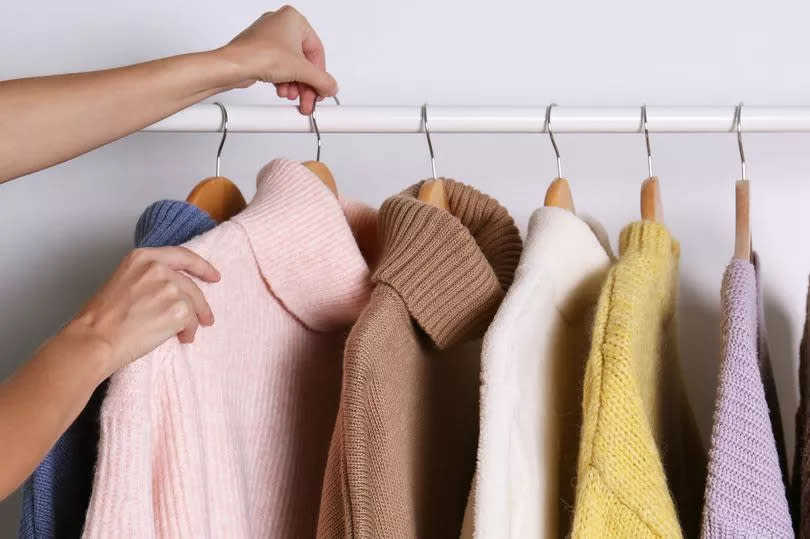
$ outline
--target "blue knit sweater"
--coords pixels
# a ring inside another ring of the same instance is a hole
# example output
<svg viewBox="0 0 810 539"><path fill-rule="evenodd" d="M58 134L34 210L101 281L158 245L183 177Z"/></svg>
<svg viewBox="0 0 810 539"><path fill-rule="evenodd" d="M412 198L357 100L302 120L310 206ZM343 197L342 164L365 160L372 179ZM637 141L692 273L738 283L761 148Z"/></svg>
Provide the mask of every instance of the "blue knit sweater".
<svg viewBox="0 0 810 539"><path fill-rule="evenodd" d="M94 392L85 408L56 443L24 485L22 493L22 510L18 537L25 539L77 538L81 536L86 512L90 498L99 434L99 412L108 385L105 380ZM149 206L139 218L135 232L135 245L139 247L155 247L181 244L213 228L216 224L205 212L185 202L168 200L162 200Z"/></svg>

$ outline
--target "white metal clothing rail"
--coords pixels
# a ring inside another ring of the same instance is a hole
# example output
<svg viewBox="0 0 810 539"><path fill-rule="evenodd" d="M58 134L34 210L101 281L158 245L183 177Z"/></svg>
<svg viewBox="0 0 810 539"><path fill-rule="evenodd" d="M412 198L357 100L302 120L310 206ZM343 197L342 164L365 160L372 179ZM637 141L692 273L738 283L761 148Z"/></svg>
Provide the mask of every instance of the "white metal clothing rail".
<svg viewBox="0 0 810 539"><path fill-rule="evenodd" d="M477 107L428 105L429 130L434 133L544 133L545 106L519 107L499 106ZM423 133L421 106L355 106L319 104L315 113L320 133ZM560 107L552 109L552 130L556 133L642 133L641 107ZM734 106L720 107L649 107L647 109L649 131L661 133L734 133ZM229 132L293 133L313 131L309 118L299 114L294 106L227 105ZM810 107L764 107L744 106L742 110L742 132L810 132ZM148 127L144 131L183 132L219 132L222 128L221 110L214 104L197 104Z"/></svg>

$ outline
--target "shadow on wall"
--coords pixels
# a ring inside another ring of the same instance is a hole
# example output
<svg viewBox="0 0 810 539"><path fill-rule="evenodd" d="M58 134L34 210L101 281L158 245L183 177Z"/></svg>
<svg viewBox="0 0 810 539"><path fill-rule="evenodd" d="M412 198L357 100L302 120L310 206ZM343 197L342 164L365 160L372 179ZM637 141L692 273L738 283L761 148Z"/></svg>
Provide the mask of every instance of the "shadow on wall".
<svg viewBox="0 0 810 539"><path fill-rule="evenodd" d="M765 290L764 298L765 323L767 330L767 339L774 379L777 390L787 453L788 463L792 463L795 443L795 414L799 403L798 386L798 343L801 336L795 335L788 312L776 298Z"/></svg>
<svg viewBox="0 0 810 539"><path fill-rule="evenodd" d="M4 343L4 360L0 377L5 377L30 357L39 345L59 330L63 324L70 320L83 305L109 277L124 256L133 247L129 238L118 238L111 241L89 242L83 245L84 249L78 252L75 246L64 245L65 252L52 251L47 258L51 263L40 266L34 279L29 280L25 286L18 285L12 296L14 316L11 322L0 327L0 342Z"/></svg>
<svg viewBox="0 0 810 539"><path fill-rule="evenodd" d="M16 492L7 499L0 503L0 536L8 538L17 536L21 504L20 492Z"/></svg>
<svg viewBox="0 0 810 539"><path fill-rule="evenodd" d="M691 407L694 412L704 448L708 451L711 430L721 345L720 335L721 331L720 304L719 297L715 298L706 294L705 290L688 281L682 281L679 293L679 309L678 316L679 334L678 341L682 372Z"/></svg>

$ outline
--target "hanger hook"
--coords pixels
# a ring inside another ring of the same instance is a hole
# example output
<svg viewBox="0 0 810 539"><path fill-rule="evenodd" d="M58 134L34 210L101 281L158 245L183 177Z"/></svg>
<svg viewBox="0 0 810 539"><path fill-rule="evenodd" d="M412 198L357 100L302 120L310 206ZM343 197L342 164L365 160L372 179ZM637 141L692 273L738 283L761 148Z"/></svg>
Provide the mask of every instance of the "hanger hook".
<svg viewBox="0 0 810 539"><path fill-rule="evenodd" d="M548 133L551 141L552 146L556 156L557 169L558 173L557 177L562 179L563 175L562 170L560 153L552 130L551 123L551 112L552 108L557 106L557 103L552 103L546 108L545 121L545 129Z"/></svg>
<svg viewBox="0 0 810 539"><path fill-rule="evenodd" d="M742 140L741 117L743 104L741 101L735 108L735 117L734 119L741 162L741 180L747 180L746 169L746 163Z"/></svg>
<svg viewBox="0 0 810 539"><path fill-rule="evenodd" d="M647 107L644 103L641 108L641 114L643 131L645 136L646 149L647 153L648 169L648 177L653 178L653 169L652 160L650 139L649 135L647 115Z"/></svg>
<svg viewBox="0 0 810 539"><path fill-rule="evenodd" d="M313 105L313 109L310 118L311 127L314 131L316 135L317 143L316 157L316 161L320 162L321 148L322 146L320 130L319 130L315 116L315 106L317 103L317 99ZM337 106L339 106L340 102L336 94L333 98Z"/></svg>
<svg viewBox="0 0 810 539"><path fill-rule="evenodd" d="M228 116L227 111L225 107L222 103L216 102L215 105L217 105L220 109L222 117L222 137L217 151L216 160L216 176L219 177L220 173L221 156L225 141L227 136L228 130Z"/></svg>
<svg viewBox="0 0 810 539"><path fill-rule="evenodd" d="M426 102L421 109L422 121L426 135L428 146L433 178L435 181L437 178L434 151L433 149L428 122L427 108L428 106Z"/></svg>

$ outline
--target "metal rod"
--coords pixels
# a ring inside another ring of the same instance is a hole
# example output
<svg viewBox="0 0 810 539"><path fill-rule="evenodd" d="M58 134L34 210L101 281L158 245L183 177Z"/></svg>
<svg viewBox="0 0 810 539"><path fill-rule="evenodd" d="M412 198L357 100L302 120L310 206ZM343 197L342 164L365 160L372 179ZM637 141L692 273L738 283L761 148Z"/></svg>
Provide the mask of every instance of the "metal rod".
<svg viewBox="0 0 810 539"><path fill-rule="evenodd" d="M430 106L430 133L542 133L545 121L546 106L506 107ZM423 133L421 106L333 106L321 104L318 108L318 126L321 133ZM735 105L723 107L647 107L649 133L735 133ZM609 108L587 107L554 107L554 133L642 133L638 106ZM312 133L309 117L300 115L295 106L228 105L228 132ZM746 133L763 132L810 132L810 107L759 107L745 106L743 113ZM216 105L207 103L192 106L164 120L146 128L145 131L194 132L220 132L222 127L221 111Z"/></svg>

